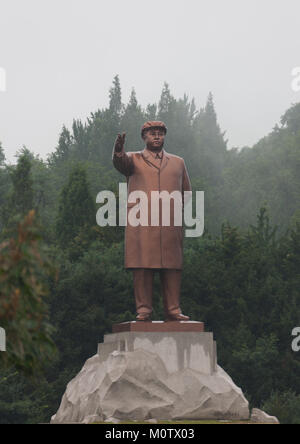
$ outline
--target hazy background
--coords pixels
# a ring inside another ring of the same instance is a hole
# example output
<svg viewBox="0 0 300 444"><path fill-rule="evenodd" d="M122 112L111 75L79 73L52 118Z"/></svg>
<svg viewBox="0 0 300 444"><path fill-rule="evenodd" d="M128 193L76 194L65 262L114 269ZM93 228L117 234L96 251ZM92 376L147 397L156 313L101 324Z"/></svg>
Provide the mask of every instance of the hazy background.
<svg viewBox="0 0 300 444"><path fill-rule="evenodd" d="M300 29L299 25L300 5L299 0L189 0L185 1L171 0L156 1L128 0L103 1L99 0L0 0L0 66L7 72L7 92L0 92L0 136L7 158L14 162L14 153L24 145L44 157L55 148L62 125L70 126L74 117L85 120L91 111L108 106L108 92L114 76L119 73L123 95L123 102L127 102L132 87L135 87L139 102L144 106L158 101L165 80L169 83L172 94L178 99L186 92L190 98L195 97L197 107L204 106L209 91L213 92L219 123L229 139L228 147L251 145L270 131L291 104L300 100L300 94L291 89L291 70L300 64Z"/></svg>

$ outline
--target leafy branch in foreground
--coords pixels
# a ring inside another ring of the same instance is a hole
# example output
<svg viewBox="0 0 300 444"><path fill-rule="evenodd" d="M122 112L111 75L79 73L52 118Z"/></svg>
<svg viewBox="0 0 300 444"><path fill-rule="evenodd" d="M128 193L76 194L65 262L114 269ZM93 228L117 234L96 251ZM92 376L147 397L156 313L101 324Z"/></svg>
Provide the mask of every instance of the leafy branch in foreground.
<svg viewBox="0 0 300 444"><path fill-rule="evenodd" d="M47 255L35 219L35 211L31 210L18 224L12 236L0 244L0 325L6 330L7 346L7 351L0 354L0 361L7 366L11 366L27 374L32 374L42 368L44 363L55 354L56 348L51 337L55 329L48 323L48 306L46 300L47 295L46 278L55 274L55 269Z"/></svg>

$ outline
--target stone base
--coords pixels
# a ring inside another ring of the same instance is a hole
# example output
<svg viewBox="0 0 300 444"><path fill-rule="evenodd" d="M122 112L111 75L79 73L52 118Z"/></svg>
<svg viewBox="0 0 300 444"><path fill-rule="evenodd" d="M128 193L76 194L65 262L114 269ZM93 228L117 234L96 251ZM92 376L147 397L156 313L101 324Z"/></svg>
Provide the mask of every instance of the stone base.
<svg viewBox="0 0 300 444"><path fill-rule="evenodd" d="M188 368L209 375L213 374L216 369L217 364L216 345L213 339L213 334L208 332L122 332L124 333L109 334L104 336L104 342L98 345L98 353L102 362L106 361L111 353L115 351L124 352L132 352L138 350L143 350L157 355L162 361L168 372L173 373Z"/></svg>
<svg viewBox="0 0 300 444"><path fill-rule="evenodd" d="M216 349L212 333L202 332L126 332L106 335L103 344L99 344L98 354L87 361L81 371L68 385L57 414L52 417L51 423L80 423L101 422L111 418L118 420L196 420L200 419L245 420L249 419L249 406L241 391L217 364Z"/></svg>

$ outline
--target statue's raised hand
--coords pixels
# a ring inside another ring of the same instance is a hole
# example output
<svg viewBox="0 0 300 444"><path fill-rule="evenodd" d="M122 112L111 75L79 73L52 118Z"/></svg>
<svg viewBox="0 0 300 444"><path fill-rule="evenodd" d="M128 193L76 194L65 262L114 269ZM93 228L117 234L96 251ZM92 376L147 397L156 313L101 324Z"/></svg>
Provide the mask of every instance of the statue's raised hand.
<svg viewBox="0 0 300 444"><path fill-rule="evenodd" d="M116 139L114 149L116 152L120 152L123 151L125 142L126 133L121 134L123 135L119 134L118 135Z"/></svg>

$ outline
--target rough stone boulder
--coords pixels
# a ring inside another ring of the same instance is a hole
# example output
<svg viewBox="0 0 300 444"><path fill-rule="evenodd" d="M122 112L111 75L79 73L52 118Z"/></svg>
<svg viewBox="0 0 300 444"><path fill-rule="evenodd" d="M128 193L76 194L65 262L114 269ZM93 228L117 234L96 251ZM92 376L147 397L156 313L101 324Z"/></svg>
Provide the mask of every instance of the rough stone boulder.
<svg viewBox="0 0 300 444"><path fill-rule="evenodd" d="M158 355L141 349L130 352L114 351L102 362L98 354L86 361L81 371L68 385L57 414L51 418L51 423L88 423L107 420L109 418L115 418L119 420L147 420L152 419L163 420L196 419L247 420L249 416L249 406L241 390L234 383L221 367L217 366L215 372L210 375L188 368L171 373L167 371L166 366Z"/></svg>
<svg viewBox="0 0 300 444"><path fill-rule="evenodd" d="M268 414L261 410L256 408L252 410L251 417L251 421L255 423L266 424L280 424L278 419L276 417L268 415Z"/></svg>

